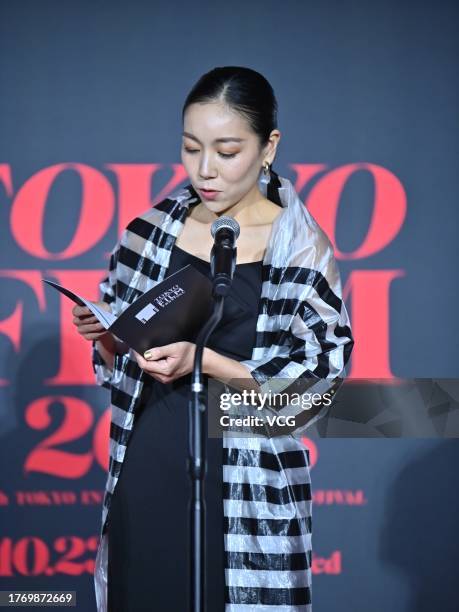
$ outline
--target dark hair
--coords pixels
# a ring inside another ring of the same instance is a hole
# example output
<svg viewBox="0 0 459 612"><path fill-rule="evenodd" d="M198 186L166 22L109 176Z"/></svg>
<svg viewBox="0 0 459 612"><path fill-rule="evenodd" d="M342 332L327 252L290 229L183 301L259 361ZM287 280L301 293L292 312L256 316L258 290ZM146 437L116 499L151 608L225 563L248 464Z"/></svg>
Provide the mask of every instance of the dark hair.
<svg viewBox="0 0 459 612"><path fill-rule="evenodd" d="M258 136L260 143L260 149L267 144L271 131L277 128L277 103L272 86L261 74L254 70L245 67L235 66L226 66L215 68L201 76L188 95L185 101L182 112L182 123L187 107L194 103L205 103L219 101L224 103L233 110L244 116L254 133Z"/></svg>

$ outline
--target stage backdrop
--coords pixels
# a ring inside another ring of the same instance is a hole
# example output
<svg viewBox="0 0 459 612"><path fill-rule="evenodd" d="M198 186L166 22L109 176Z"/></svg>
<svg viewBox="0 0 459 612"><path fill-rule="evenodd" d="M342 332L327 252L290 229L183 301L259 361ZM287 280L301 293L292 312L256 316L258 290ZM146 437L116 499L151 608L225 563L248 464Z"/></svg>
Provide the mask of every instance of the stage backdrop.
<svg viewBox="0 0 459 612"><path fill-rule="evenodd" d="M245 65L260 71L270 80L278 97L281 141L273 169L290 179L334 244L356 343L349 373L351 378L456 377L458 373L457 292L458 152L457 121L458 6L453 2L240 2L22 2L0 2L0 288L0 590L76 590L79 611L95 610L92 578L107 464L108 392L95 386L88 345L72 328L71 303L41 282L48 277L94 300L108 262L107 256L128 221L187 182L180 160L181 106L190 88L202 73L219 65ZM459 456L456 440L321 439L305 441L312 454L314 612L457 611L457 490L455 477Z"/></svg>

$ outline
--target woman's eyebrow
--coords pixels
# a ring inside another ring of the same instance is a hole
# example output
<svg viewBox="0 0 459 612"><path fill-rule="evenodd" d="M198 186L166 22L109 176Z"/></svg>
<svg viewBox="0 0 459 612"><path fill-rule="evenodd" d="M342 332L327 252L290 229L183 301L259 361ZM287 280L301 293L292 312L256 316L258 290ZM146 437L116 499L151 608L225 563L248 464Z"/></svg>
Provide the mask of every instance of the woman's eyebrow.
<svg viewBox="0 0 459 612"><path fill-rule="evenodd" d="M246 140L247 139L232 137L220 137L222 138L217 138L213 141L214 143L223 142L242 142ZM184 131L182 135L194 140L200 144L201 144L198 138L189 133Z"/></svg>

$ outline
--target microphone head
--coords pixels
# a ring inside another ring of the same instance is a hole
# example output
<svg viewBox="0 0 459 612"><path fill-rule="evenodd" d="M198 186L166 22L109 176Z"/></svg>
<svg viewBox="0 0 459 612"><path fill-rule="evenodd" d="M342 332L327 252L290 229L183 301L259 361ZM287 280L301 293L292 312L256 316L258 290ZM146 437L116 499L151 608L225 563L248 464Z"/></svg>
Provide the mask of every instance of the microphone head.
<svg viewBox="0 0 459 612"><path fill-rule="evenodd" d="M235 236L235 241L239 236L240 232L240 228L239 224L233 217L225 216L221 216L214 221L211 226L211 234L214 239L217 231L223 228L227 228L233 231Z"/></svg>

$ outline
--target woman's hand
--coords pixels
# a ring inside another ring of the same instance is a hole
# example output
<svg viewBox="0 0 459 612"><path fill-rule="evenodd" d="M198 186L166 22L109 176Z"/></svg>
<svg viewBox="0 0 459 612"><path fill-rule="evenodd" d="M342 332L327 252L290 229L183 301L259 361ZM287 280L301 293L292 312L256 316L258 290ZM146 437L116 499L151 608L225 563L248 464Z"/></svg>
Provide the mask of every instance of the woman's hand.
<svg viewBox="0 0 459 612"><path fill-rule="evenodd" d="M196 348L196 344L186 341L181 341L159 347L152 348L145 352L143 357L138 353L133 351L138 364L140 367L155 379L162 383L169 383L191 372L193 368L194 356Z"/></svg>
<svg viewBox="0 0 459 612"><path fill-rule="evenodd" d="M88 307L84 306L75 305L72 310L72 314L74 315L73 323L76 327L78 332L83 336L83 338L89 341L98 340L109 333L92 313ZM105 302L101 301L92 303L103 309L111 312L110 305Z"/></svg>

